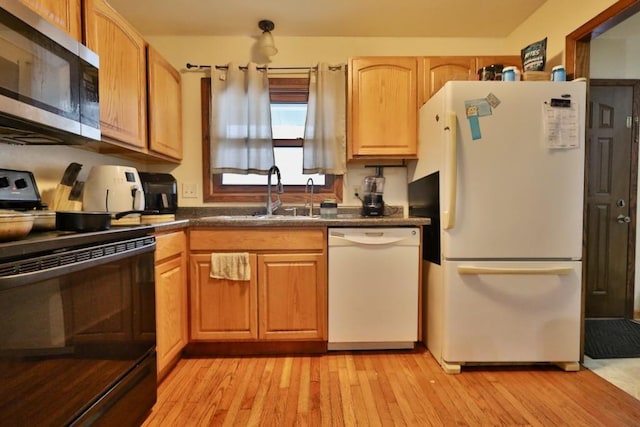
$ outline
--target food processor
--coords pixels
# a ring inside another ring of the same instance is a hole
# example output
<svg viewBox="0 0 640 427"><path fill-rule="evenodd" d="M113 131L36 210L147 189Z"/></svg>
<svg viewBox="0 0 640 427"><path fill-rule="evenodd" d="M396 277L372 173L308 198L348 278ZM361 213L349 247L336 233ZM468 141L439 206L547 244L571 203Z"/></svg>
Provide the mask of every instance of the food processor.
<svg viewBox="0 0 640 427"><path fill-rule="evenodd" d="M384 215L384 206L383 195L385 180L384 176L382 174L382 167L376 167L375 175L371 176L366 176L363 181L363 198L361 199L363 204L362 209L362 216L371 217Z"/></svg>

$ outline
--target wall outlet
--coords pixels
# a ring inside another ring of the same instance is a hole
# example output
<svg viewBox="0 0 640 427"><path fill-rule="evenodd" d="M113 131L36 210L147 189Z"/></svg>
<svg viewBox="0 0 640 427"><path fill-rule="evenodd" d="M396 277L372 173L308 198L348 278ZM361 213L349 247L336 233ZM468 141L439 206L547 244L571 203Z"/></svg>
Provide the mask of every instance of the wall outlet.
<svg viewBox="0 0 640 427"><path fill-rule="evenodd" d="M354 198L358 198L359 195L361 198L360 191L360 187L358 186L353 186L352 189L351 193Z"/></svg>
<svg viewBox="0 0 640 427"><path fill-rule="evenodd" d="M182 197L185 198L197 198L198 187L197 184L193 183L183 183L182 186Z"/></svg>

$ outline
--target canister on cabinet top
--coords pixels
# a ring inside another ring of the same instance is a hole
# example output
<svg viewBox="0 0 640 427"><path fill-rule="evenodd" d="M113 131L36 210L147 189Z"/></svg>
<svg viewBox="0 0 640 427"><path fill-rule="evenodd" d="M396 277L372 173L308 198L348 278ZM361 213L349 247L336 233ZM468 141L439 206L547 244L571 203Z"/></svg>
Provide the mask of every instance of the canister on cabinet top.
<svg viewBox="0 0 640 427"><path fill-rule="evenodd" d="M493 65L486 66L479 69L477 73L478 75L478 80L486 81L489 80L502 80L502 76L503 64L491 64Z"/></svg>
<svg viewBox="0 0 640 427"><path fill-rule="evenodd" d="M503 69L502 76L502 80L505 81L518 81L521 79L521 75L519 70L517 67L513 66L508 66Z"/></svg>
<svg viewBox="0 0 640 427"><path fill-rule="evenodd" d="M551 79L553 81L566 81L566 71L564 66L563 65L559 65L552 68Z"/></svg>

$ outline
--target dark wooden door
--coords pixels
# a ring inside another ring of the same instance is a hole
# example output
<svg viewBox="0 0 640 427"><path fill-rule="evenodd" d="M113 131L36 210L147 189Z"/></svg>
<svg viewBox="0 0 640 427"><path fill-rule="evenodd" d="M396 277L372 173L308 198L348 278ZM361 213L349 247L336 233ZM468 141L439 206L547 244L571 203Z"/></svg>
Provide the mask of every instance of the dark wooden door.
<svg viewBox="0 0 640 427"><path fill-rule="evenodd" d="M587 211L586 274L586 298L585 317L632 317L633 264L634 246L633 240L635 225L635 187L632 180L636 175L637 163L631 155L636 152L633 139L633 86L619 86L597 85L592 82L590 89L590 109L587 153L588 165Z"/></svg>

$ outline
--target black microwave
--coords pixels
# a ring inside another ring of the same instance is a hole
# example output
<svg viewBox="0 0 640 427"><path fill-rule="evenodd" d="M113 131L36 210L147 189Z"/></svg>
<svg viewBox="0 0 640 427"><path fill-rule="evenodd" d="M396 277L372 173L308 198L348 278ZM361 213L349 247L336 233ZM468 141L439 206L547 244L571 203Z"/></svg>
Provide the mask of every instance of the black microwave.
<svg viewBox="0 0 640 427"><path fill-rule="evenodd" d="M0 141L21 144L78 144L93 140L100 140L100 127L98 85L99 56L68 34L47 21L26 6L15 0L0 0Z"/></svg>

